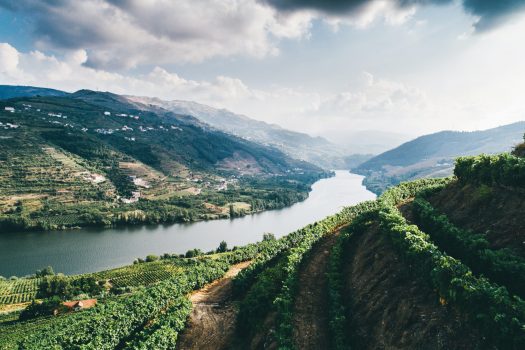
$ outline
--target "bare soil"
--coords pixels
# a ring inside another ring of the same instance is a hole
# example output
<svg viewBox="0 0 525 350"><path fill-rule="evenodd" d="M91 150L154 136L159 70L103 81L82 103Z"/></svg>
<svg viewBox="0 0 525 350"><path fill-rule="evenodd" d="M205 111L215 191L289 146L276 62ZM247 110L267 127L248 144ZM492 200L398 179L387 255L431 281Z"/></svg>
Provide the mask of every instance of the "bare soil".
<svg viewBox="0 0 525 350"><path fill-rule="evenodd" d="M485 234L493 249L508 248L512 249L521 256L525 257L525 217L523 213L525 209L525 191L521 189L501 187L474 186L470 185L463 186L456 182L428 199L432 205L441 212L447 215L451 222L460 227L471 230L477 233Z"/></svg>
<svg viewBox="0 0 525 350"><path fill-rule="evenodd" d="M326 275L329 255L331 250L337 239L338 234L329 234L316 243L300 268L298 282L299 289L294 307L293 330L293 338L297 349L307 350L310 349L328 349L330 341L329 333L328 296L328 283Z"/></svg>
<svg viewBox="0 0 525 350"><path fill-rule="evenodd" d="M212 350L231 349L234 342L234 338L237 310L232 295L232 279L243 269L249 266L250 261L233 265L229 270L224 277L191 294L190 299L193 304L193 308L187 328L181 334L177 344L178 349L187 349Z"/></svg>
<svg viewBox="0 0 525 350"><path fill-rule="evenodd" d="M344 298L348 310L348 335L354 348L363 350L374 349L475 349L480 348L478 341L480 337L475 330L469 328L467 320L453 308L448 305L441 305L437 294L427 283L414 278L408 267L398 256L388 239L379 233L376 224L368 230L351 238L345 261L344 272L346 277Z"/></svg>

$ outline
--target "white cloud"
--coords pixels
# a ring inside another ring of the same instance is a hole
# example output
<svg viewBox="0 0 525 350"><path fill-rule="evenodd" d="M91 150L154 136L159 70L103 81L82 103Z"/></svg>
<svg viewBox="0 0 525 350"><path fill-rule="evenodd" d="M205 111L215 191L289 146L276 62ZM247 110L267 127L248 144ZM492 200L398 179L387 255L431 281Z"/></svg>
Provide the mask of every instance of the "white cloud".
<svg viewBox="0 0 525 350"><path fill-rule="evenodd" d="M14 47L7 43L0 43L0 73L8 75L13 75L11 74L16 73L19 61L19 53Z"/></svg>
<svg viewBox="0 0 525 350"><path fill-rule="evenodd" d="M34 35L38 49L83 50L88 51L88 59L86 65L99 68L129 68L144 64L154 64L198 62L214 57L221 56L242 55L260 57L276 54L278 40L284 38L298 38L307 36L313 16L305 12L290 14L282 14L274 9L252 0L179 0L175 1L161 0L117 0L49 1L17 0L7 1L2 5L12 10L26 13L32 20L34 27Z"/></svg>
<svg viewBox="0 0 525 350"><path fill-rule="evenodd" d="M53 1L11 0L0 5L10 10L27 14L33 24L33 33L37 48L43 51L51 49L77 52L86 51L88 58L84 62L87 66L108 69L131 68L145 64L160 65L170 63L196 63L216 57L239 56L261 57L279 54L279 39L292 39L309 38L313 20L321 19L334 26L347 25L363 28L382 18L389 25L398 25L407 21L415 12L415 6L400 7L388 0L375 0L366 5L363 10L355 13L330 14L309 10L286 12L279 11L256 0L176 0L93 0L73 1L59 0Z"/></svg>

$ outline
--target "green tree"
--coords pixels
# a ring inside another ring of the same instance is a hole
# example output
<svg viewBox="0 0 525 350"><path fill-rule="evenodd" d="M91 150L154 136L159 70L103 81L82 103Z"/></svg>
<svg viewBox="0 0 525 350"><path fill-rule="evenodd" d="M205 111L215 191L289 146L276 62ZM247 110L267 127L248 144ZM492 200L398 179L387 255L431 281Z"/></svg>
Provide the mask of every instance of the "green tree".
<svg viewBox="0 0 525 350"><path fill-rule="evenodd" d="M33 300L29 306L20 313L19 320L25 320L37 317L42 316L52 315L56 309L60 307L62 303L61 299L57 295L48 299L45 299L42 303L38 303Z"/></svg>
<svg viewBox="0 0 525 350"><path fill-rule="evenodd" d="M218 253L223 253L228 251L227 242L223 240L223 241L220 242L219 246L216 251Z"/></svg>
<svg viewBox="0 0 525 350"><path fill-rule="evenodd" d="M263 233L263 241L267 241L276 240L275 235L272 233Z"/></svg>
<svg viewBox="0 0 525 350"><path fill-rule="evenodd" d="M36 277L41 277L52 276L56 274L51 266L47 266L41 270L37 270L35 273Z"/></svg>
<svg viewBox="0 0 525 350"><path fill-rule="evenodd" d="M203 255L203 252L199 249L191 249L193 250L188 250L185 255L186 258L192 258L197 257Z"/></svg>
<svg viewBox="0 0 525 350"><path fill-rule="evenodd" d="M146 256L146 262L151 262L159 260L159 257L156 255L151 254Z"/></svg>

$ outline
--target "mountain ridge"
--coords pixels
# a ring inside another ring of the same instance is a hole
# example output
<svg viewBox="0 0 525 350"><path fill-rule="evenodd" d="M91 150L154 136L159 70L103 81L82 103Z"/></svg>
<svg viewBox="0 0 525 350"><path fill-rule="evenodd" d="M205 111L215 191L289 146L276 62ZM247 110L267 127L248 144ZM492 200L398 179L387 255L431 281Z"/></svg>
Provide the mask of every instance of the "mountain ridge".
<svg viewBox="0 0 525 350"><path fill-rule="evenodd" d="M388 151L382 153L364 162L351 170L357 173L366 176L365 183L369 189L376 193L381 193L388 187L402 182L423 177L437 177L448 176L452 174L454 159L459 156L466 156L484 153L492 154L511 151L514 146L522 140L522 136L525 130L525 120L489 129L474 131L454 131L448 130L421 136Z"/></svg>
<svg viewBox="0 0 525 350"><path fill-rule="evenodd" d="M226 109L219 109L192 101L175 100L165 101L157 98L126 96L132 101L147 105L155 105L179 114L188 114L200 120L213 127L249 140L277 147L296 159L303 159L327 169L349 168L344 158L351 154L339 146L334 144L320 136L315 137L304 133L288 130L276 124L270 124L263 121L253 119L241 114L237 114Z"/></svg>

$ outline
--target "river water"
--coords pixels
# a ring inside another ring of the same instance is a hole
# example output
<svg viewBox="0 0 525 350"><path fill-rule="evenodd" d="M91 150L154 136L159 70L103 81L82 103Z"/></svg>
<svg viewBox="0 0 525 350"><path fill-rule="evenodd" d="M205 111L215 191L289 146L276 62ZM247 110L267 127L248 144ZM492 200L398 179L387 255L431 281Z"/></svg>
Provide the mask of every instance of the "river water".
<svg viewBox="0 0 525 350"><path fill-rule="evenodd" d="M264 232L270 232L279 237L339 211L344 207L375 198L362 184L363 177L344 171L336 171L336 177L319 180L313 186L308 199L284 209L268 211L240 218L181 224L142 226L134 226L115 228L91 228L79 230L39 232L5 232L0 234L0 275L7 277L14 275L21 276L33 273L37 269L50 265L57 272L75 274L99 271L128 264L138 257L144 258L147 254L184 253L189 249L198 248L206 252L216 248L222 240L226 241L229 247L260 241Z"/></svg>

